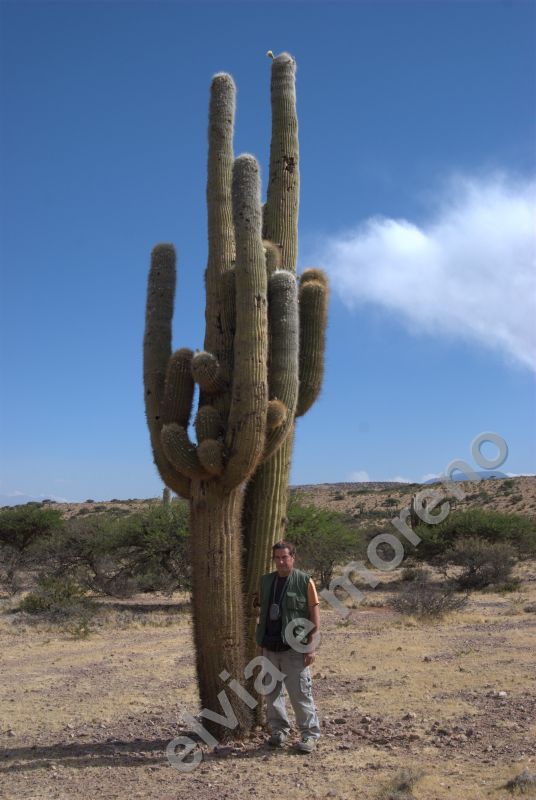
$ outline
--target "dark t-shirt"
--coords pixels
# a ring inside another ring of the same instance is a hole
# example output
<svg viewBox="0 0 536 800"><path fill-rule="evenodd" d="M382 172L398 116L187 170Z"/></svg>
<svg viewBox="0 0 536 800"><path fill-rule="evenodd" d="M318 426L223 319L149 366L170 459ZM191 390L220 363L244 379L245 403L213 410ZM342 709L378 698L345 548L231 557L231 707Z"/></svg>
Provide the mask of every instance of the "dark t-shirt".
<svg viewBox="0 0 536 800"><path fill-rule="evenodd" d="M280 576L276 574L270 592L270 603L267 616L265 634L263 639L262 646L268 650L277 651L289 650L290 646L284 643L282 639L282 614L280 613L278 619L274 620L270 619L270 608L274 602L281 606L282 598L287 585L288 578L285 576Z"/></svg>

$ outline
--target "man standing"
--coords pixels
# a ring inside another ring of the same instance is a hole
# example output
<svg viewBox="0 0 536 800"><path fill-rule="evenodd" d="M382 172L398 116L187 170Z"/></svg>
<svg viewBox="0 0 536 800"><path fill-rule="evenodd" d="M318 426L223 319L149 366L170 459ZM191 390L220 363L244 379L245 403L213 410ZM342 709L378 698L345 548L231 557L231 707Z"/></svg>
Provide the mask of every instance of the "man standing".
<svg viewBox="0 0 536 800"><path fill-rule="evenodd" d="M259 620L256 633L256 641L263 655L285 676L266 697L267 705L267 721L270 732L269 744L276 747L282 746L290 731L290 724L287 716L284 695L285 687L292 703L301 737L295 748L304 753L311 753L315 749L316 741L320 736L320 729L312 692L312 683L309 667L315 660L315 645L320 626L319 603L315 585L306 573L294 568L296 548L288 541L279 541L272 548L276 571L263 576L261 583Z"/></svg>

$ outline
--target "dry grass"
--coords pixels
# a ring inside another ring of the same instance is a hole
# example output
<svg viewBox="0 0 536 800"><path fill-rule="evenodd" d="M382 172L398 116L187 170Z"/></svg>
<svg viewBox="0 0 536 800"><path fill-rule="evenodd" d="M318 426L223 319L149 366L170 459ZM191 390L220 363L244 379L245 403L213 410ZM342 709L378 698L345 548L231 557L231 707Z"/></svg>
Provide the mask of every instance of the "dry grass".
<svg viewBox="0 0 536 800"><path fill-rule="evenodd" d="M205 750L205 760L194 773L180 773L170 767L164 755L166 743L182 730L179 723L182 710L196 712L197 704L190 618L184 597L143 599L105 603L88 638L77 638L69 631L49 624L16 622L11 614L0 616L0 644L3 654L0 741L7 757L0 761L0 795L8 800L92 798L163 800L214 800L280 796L376 800L388 791L414 800L504 800L513 796L505 785L525 769L534 772L536 691L532 652L536 617L533 613L511 613L513 607L536 602L536 562L520 567L523 580L520 598L492 593L474 595L466 609L432 625L405 619L387 607L389 585L367 593L368 602L352 609L345 624L327 605L322 608L324 638L313 670L315 694L323 724L323 735L315 757L300 756L288 748L275 754L264 745L259 732L232 752L219 756ZM405 790L401 782L404 775L419 775L424 768L425 774Z"/></svg>

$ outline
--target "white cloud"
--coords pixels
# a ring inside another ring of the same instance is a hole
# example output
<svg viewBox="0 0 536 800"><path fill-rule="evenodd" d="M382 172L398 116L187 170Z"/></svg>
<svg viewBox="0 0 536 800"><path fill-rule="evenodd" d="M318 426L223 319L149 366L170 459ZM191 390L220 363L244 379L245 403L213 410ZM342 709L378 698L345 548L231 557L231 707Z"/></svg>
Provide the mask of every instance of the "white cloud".
<svg viewBox="0 0 536 800"><path fill-rule="evenodd" d="M421 483L425 483L430 480L438 480L440 479L440 475L435 473L425 473L421 478Z"/></svg>
<svg viewBox="0 0 536 800"><path fill-rule="evenodd" d="M535 181L517 181L504 175L495 175L486 179L454 178L438 200L434 217L422 227L404 219L371 218L353 230L328 240L318 258L330 272L334 288L351 308L368 302L381 305L392 313L400 315L413 331L462 337L507 355L523 365L536 369L536 185Z"/></svg>
<svg viewBox="0 0 536 800"><path fill-rule="evenodd" d="M518 473L506 472L505 474L509 477L513 478L514 477L528 477L535 476L535 473L526 472L522 473Z"/></svg>
<svg viewBox="0 0 536 800"><path fill-rule="evenodd" d="M351 472L348 478L348 482L370 482L370 478L368 473L363 470L355 471Z"/></svg>
<svg viewBox="0 0 536 800"><path fill-rule="evenodd" d="M413 482L409 479L404 477L398 476L395 477L391 479L392 482L403 483L409 483Z"/></svg>

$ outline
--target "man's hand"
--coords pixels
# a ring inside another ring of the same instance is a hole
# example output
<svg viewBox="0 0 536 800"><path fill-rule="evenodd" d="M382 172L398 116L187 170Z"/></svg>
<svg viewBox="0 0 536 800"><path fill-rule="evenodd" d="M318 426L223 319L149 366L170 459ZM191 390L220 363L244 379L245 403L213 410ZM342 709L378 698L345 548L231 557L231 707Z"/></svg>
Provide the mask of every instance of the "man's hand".
<svg viewBox="0 0 536 800"><path fill-rule="evenodd" d="M316 655L314 651L310 651L312 652L305 653L304 656L304 666L306 667L312 665L315 660L315 655Z"/></svg>

